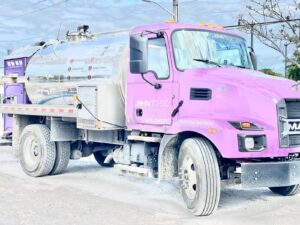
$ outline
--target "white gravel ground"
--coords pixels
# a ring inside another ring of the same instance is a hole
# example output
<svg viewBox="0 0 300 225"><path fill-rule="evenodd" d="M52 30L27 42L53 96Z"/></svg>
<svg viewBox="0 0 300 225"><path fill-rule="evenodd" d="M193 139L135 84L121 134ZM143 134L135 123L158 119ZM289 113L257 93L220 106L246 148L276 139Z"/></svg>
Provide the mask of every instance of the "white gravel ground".
<svg viewBox="0 0 300 225"><path fill-rule="evenodd" d="M277 196L266 189L245 190L238 187L225 188L222 192L220 206L214 214L208 217L194 217L187 212L178 192L176 181L159 183L154 179L138 177L131 175L121 175L113 169L100 168L92 158L71 162L66 172L62 175L39 178L30 178L23 173L16 159L12 156L10 147L0 147L0 225L70 225L90 225L149 224L153 225L158 224L183 225L187 224L235 225L259 224L282 225L300 224L300 196L288 197Z"/></svg>

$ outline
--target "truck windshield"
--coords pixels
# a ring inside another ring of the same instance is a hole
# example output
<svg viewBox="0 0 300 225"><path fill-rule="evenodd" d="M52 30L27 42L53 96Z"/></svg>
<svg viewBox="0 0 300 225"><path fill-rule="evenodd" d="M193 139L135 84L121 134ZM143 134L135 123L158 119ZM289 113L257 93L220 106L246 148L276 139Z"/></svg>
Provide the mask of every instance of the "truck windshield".
<svg viewBox="0 0 300 225"><path fill-rule="evenodd" d="M176 65L178 69L182 70L196 68L214 67L218 66L227 67L251 68L251 64L248 55L244 40L241 38L221 33L198 30L179 30L174 32L172 39L174 51ZM212 63L206 63L208 62L214 62Z"/></svg>

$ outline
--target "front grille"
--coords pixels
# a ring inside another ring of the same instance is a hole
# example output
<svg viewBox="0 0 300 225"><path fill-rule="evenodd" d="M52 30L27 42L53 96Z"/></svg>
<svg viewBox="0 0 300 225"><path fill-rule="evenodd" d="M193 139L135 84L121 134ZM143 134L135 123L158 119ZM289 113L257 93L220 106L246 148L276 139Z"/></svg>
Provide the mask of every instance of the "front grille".
<svg viewBox="0 0 300 225"><path fill-rule="evenodd" d="M290 129L289 120L294 120L292 121L299 120L300 122L300 99L287 99L280 101L277 106L278 116L280 144L280 147L296 147L300 146L300 131L294 130L296 131L292 132L288 129Z"/></svg>
<svg viewBox="0 0 300 225"><path fill-rule="evenodd" d="M300 119L300 102L299 100L295 100L291 101L291 100L286 102L287 112L287 118L290 119Z"/></svg>
<svg viewBox="0 0 300 225"><path fill-rule="evenodd" d="M300 135L298 134L296 135L289 135L289 142L290 146L300 146Z"/></svg>

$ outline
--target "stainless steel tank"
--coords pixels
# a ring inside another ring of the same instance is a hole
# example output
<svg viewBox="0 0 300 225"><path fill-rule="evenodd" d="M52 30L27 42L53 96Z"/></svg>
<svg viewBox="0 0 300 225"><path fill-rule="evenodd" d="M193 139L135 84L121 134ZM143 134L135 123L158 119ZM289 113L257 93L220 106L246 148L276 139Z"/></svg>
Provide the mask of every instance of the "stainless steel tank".
<svg viewBox="0 0 300 225"><path fill-rule="evenodd" d="M77 87L81 84L111 83L113 88L118 89L119 97L124 104L125 86L125 78L128 68L128 47L129 37L127 32L117 32L119 33L100 34L91 39L67 42L55 41L46 44L32 56L28 64L25 74L28 80L25 84L27 93L30 100L33 104L47 104L66 105L73 104L72 98L77 92Z"/></svg>

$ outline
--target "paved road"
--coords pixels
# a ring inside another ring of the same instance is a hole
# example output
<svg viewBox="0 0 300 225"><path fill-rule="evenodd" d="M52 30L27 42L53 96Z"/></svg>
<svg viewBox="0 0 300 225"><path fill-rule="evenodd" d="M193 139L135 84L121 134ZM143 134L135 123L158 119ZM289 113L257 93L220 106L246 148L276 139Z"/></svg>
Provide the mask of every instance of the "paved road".
<svg viewBox="0 0 300 225"><path fill-rule="evenodd" d="M154 225L159 224L163 225L202 224L242 225L251 224L268 224L273 225L300 224L300 196L288 197L276 196L266 189L244 190L237 187L223 189L219 210L210 217L193 217L187 212L178 192L176 181L159 183L155 180L148 178L142 178L130 175L121 175L113 169L100 168L92 158L71 162L65 174L41 178L30 178L23 173L17 161L11 154L9 147L0 147L0 225L78 225L96 225L149 224Z"/></svg>

